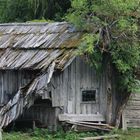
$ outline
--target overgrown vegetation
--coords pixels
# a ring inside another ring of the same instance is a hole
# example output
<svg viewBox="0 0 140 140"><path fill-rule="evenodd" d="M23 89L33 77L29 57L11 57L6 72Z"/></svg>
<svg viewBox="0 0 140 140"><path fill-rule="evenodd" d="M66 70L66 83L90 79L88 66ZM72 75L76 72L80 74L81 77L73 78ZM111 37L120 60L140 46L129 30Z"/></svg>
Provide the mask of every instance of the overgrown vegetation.
<svg viewBox="0 0 140 140"><path fill-rule="evenodd" d="M65 14L67 10L70 6L70 0L0 0L0 22L24 22L29 21L35 19L43 19L41 18L52 20L62 21L64 19L62 19Z"/></svg>
<svg viewBox="0 0 140 140"><path fill-rule="evenodd" d="M139 87L138 80L135 75L135 71L139 64L140 60L140 40L139 42L140 32L139 33L140 26L139 22L140 18L140 0L72 0L72 7L67 17L68 21L76 25L77 29L85 32L82 42L79 48L79 54L87 54L91 64L95 66L98 70L101 69L104 59L108 58L108 62L105 64L111 63L115 68L118 73L117 78L118 76L117 82L118 80L118 86L121 92L126 92L131 93Z"/></svg>
<svg viewBox="0 0 140 140"><path fill-rule="evenodd" d="M96 136L99 134L96 132L91 132L81 133L71 132L73 131L66 132L62 131L62 130L55 133L51 133L47 131L49 130L45 129L35 129L34 131L30 130L29 130L25 133L26 132L22 133L24 132L18 132L4 133L3 138L3 140L26 140L24 139L29 140L77 140L82 137L91 136ZM100 134L103 134L101 131Z"/></svg>
<svg viewBox="0 0 140 140"><path fill-rule="evenodd" d="M139 129L132 129L128 131L114 131L108 134L102 132L98 133L93 131L94 132L86 132L82 133L78 132L66 132L66 133L63 131L58 131L58 132L53 134L48 132L46 129L37 129L33 132L32 130L28 130L28 133L18 132L4 133L3 138L3 140L20 140L18 139L23 140L79 140L79 138L86 137L91 137L101 135L105 135L116 134L120 135L120 138L117 140L139 140L140 138L140 136Z"/></svg>

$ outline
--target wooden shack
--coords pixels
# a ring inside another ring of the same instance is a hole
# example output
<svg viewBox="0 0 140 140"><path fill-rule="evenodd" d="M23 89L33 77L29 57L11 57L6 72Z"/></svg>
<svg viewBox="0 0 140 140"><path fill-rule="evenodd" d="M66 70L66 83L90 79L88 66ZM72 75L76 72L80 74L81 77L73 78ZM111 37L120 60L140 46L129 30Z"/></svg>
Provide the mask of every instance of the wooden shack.
<svg viewBox="0 0 140 140"><path fill-rule="evenodd" d="M97 71L86 62L86 56L77 56L76 51L82 35L80 32L76 31L74 27L65 22L56 23L18 23L0 24L0 128L6 127L6 126L17 119L27 121L32 120L44 127L48 127L54 129L57 125L58 121L71 121L69 120L78 121L103 122L114 124L116 119L117 104L119 103L120 99L115 90L115 72L111 70L110 66L104 61L104 65L108 65L99 75ZM111 72L113 76L109 76Z"/></svg>

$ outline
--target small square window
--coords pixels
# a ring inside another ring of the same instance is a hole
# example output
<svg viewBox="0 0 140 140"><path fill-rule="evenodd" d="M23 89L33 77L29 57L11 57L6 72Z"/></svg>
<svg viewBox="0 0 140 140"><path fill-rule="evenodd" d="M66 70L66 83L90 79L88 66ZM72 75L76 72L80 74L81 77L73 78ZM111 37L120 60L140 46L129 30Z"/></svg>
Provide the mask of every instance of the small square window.
<svg viewBox="0 0 140 140"><path fill-rule="evenodd" d="M82 102L95 102L96 100L96 90L83 90L82 93Z"/></svg>

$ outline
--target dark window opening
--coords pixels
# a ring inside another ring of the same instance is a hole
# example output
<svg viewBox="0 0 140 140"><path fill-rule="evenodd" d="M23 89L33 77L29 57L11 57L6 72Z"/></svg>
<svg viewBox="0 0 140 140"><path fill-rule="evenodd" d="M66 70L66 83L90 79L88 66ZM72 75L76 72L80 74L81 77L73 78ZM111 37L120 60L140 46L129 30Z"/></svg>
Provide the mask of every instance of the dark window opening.
<svg viewBox="0 0 140 140"><path fill-rule="evenodd" d="M83 90L82 93L82 102L89 102L96 101L96 90Z"/></svg>

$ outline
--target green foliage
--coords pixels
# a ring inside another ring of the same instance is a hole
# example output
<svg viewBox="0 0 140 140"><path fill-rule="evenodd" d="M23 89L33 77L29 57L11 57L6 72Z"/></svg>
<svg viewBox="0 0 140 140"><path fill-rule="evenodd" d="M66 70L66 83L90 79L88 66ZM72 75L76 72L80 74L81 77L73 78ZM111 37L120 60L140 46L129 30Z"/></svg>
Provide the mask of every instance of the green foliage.
<svg viewBox="0 0 140 140"><path fill-rule="evenodd" d="M0 22L12 22L19 21L17 22L25 21L32 18L33 14L33 11L31 11L29 6L28 5L28 0L25 0L21 2L21 0L5 0L5 4L6 3L4 7L1 10L0 17L1 15Z"/></svg>
<svg viewBox="0 0 140 140"><path fill-rule="evenodd" d="M79 54L77 55L82 55L83 53L87 56L87 60L90 60L90 64L89 62L90 65L95 67L95 68L99 70L100 73L102 62L102 55L100 51L96 49L93 49L93 44L98 41L98 34L93 34L95 35L91 34L85 34L82 39L82 43L80 45L77 53ZM87 54L89 55L86 55Z"/></svg>
<svg viewBox="0 0 140 140"><path fill-rule="evenodd" d="M3 19L3 15L4 17L3 11L5 10L7 3L7 1L5 0L0 0L0 21L4 20Z"/></svg>
<svg viewBox="0 0 140 140"><path fill-rule="evenodd" d="M111 57L108 61L112 63L115 67L118 72L118 82L119 88L123 91L131 92L135 90L138 84L138 80L134 74L135 70L138 66L140 61L140 44L139 39L140 35L139 31L140 25L139 27L140 11L140 0L124 0L126 1L120 0L72 0L72 7L69 11L69 13L66 17L68 21L72 23L80 30L86 32L83 37L81 45L79 47L79 54L86 54L90 57L90 61L96 68L100 69L105 55Z"/></svg>
<svg viewBox="0 0 140 140"><path fill-rule="evenodd" d="M81 138L82 137L86 137L95 136L99 134L95 132L89 132L81 133L83 132L79 133L74 132L68 131L70 132L65 132L61 130L58 131L54 133L50 133L47 129L41 129L37 128L33 131L29 131L25 133L19 132L4 133L3 138L3 140L26 140L24 139L29 140L77 140Z"/></svg>
<svg viewBox="0 0 140 140"><path fill-rule="evenodd" d="M120 135L120 139L119 137L118 140L139 140L140 136L140 129L131 129L127 131L117 130L115 130L109 133L110 134L106 133L103 133L89 132L82 133L78 132L80 133L72 132L66 132L66 133L62 131L58 131L58 132L51 134L53 133L49 133L47 129L36 129L34 132L30 131L28 133L26 132L27 133L18 132L4 133L3 136L3 140L77 140L83 137L91 137L101 135L109 135L116 134Z"/></svg>
<svg viewBox="0 0 140 140"><path fill-rule="evenodd" d="M39 0L41 1L35 0L28 0L30 7L34 12L34 18L37 19L41 19L39 18L44 17L46 19L61 20L63 16L66 12L67 10L70 6L70 0Z"/></svg>
<svg viewBox="0 0 140 140"><path fill-rule="evenodd" d="M53 20L57 20L61 21L68 8L70 7L70 0L0 0L0 5L1 3L0 10L0 22L21 22L30 21L34 19L42 19L42 17L43 17L48 20L48 19Z"/></svg>

